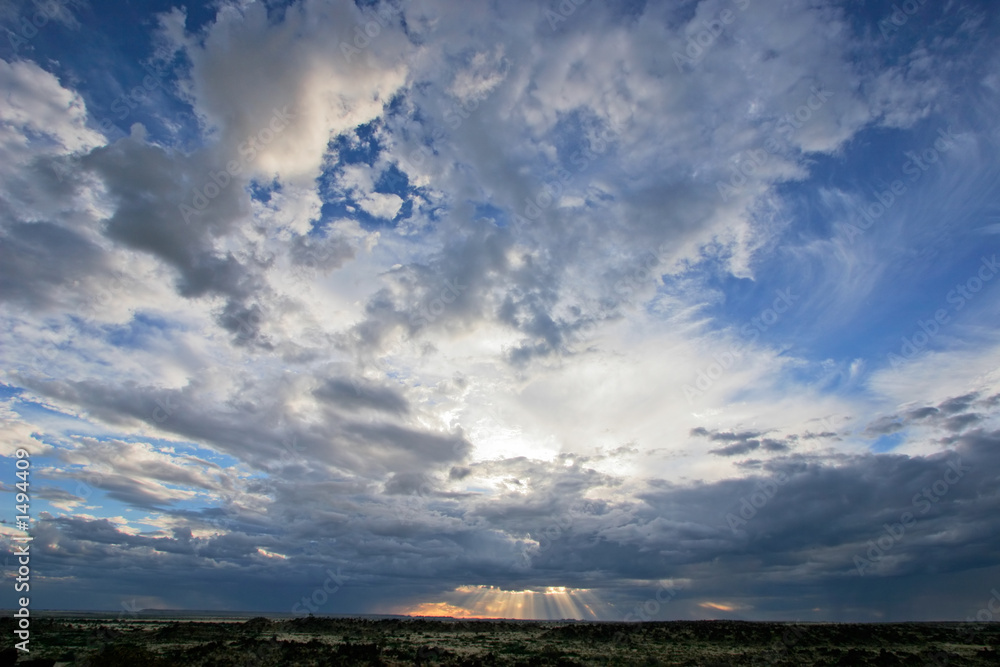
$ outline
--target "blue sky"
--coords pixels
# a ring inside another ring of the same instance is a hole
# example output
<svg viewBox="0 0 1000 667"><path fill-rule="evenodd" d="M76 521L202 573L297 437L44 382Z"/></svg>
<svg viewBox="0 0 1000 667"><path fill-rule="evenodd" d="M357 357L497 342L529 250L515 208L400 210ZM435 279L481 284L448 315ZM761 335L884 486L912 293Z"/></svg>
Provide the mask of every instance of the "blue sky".
<svg viewBox="0 0 1000 667"><path fill-rule="evenodd" d="M1000 360L995 314L1000 303L997 10L991 2L696 0L672 3L387 2L37 3L21 0L0 7L0 165L0 302L4 496L11 502L0 534L11 543L16 448L31 452L34 608L125 610L147 608L623 619L662 590L674 591L653 618L836 621L963 619L976 612L996 581ZM919 519L889 545L872 551L884 528L907 510ZM332 572L342 584L334 595L317 595Z"/></svg>

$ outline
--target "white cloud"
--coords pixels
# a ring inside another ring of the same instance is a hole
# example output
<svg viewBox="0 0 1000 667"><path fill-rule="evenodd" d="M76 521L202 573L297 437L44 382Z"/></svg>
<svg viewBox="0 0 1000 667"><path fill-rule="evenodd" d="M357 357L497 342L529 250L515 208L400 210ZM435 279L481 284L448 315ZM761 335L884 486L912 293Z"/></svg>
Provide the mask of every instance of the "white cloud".
<svg viewBox="0 0 1000 667"><path fill-rule="evenodd" d="M86 108L80 95L61 86L57 78L31 61L23 60L12 62L0 61L0 84L6 92L0 108L0 121L3 133L0 139L7 162L13 158L14 146L32 149L30 154L22 154L21 163L28 156L34 158L41 154L79 153L104 144L104 136L86 127ZM28 130L39 136L39 140L31 141L23 130Z"/></svg>
<svg viewBox="0 0 1000 667"><path fill-rule="evenodd" d="M396 46L403 36L398 27L387 26L382 35L367 51L376 57L373 68L367 58L346 59L334 35L347 37L363 17L353 3L298 2L287 7L280 22L269 16L265 5L256 1L241 8L225 5L203 36L185 35L182 48L193 63L188 91L196 110L219 139L215 151L221 161L255 153L249 160L250 174L267 180L273 176L303 188L319 175L328 140L380 115L383 106L406 79L406 67ZM283 124L286 107L289 117L286 127L267 141L267 131ZM176 13L163 29L177 40ZM258 138L262 150L252 151L251 139Z"/></svg>
<svg viewBox="0 0 1000 667"><path fill-rule="evenodd" d="M398 213L404 202L398 195L373 192L359 199L359 204L363 210L373 216L389 220L393 219Z"/></svg>

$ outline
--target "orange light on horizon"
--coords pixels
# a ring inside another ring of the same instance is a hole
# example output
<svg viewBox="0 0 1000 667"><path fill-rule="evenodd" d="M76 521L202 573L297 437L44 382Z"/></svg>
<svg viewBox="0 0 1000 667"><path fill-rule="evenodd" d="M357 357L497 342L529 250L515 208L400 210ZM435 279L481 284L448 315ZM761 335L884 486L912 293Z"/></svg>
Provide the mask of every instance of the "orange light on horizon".
<svg viewBox="0 0 1000 667"><path fill-rule="evenodd" d="M472 611L443 602L429 602L417 605L402 614L412 616L433 617L470 618L483 618L483 617L472 615Z"/></svg>
<svg viewBox="0 0 1000 667"><path fill-rule="evenodd" d="M500 618L524 620L551 620L562 619L595 620L600 618L593 608L599 608L604 604L588 589L578 589L561 586L552 586L537 590L505 590L497 587L481 585L463 585L446 594L447 600L414 604L395 609L392 613L413 616L466 618Z"/></svg>
<svg viewBox="0 0 1000 667"><path fill-rule="evenodd" d="M731 604L710 602L698 603L701 608L713 609L721 611L731 612L741 608L740 606Z"/></svg>

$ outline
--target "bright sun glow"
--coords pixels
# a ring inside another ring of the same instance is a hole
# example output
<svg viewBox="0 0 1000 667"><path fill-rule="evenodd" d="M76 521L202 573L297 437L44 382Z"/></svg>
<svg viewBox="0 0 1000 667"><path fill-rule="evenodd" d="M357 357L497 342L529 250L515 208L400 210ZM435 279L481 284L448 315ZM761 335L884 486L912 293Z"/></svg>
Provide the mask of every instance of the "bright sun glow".
<svg viewBox="0 0 1000 667"><path fill-rule="evenodd" d="M726 602L703 602L698 605L703 608L721 611L729 612L741 610L747 608L743 605Z"/></svg>
<svg viewBox="0 0 1000 667"><path fill-rule="evenodd" d="M601 611L606 605L598 599L591 590L552 585L541 589L505 590L494 586L474 586L460 586L446 596L446 601L420 603L392 612L413 616L447 616L457 618L494 618L551 620L558 619L595 620L602 617Z"/></svg>
<svg viewBox="0 0 1000 667"><path fill-rule="evenodd" d="M504 428L491 425L484 426L478 424L469 429L470 440L474 443L473 454L473 460L493 460L523 456L538 460L552 461L560 450L558 444L553 438L541 439L531 437L523 432L520 428Z"/></svg>

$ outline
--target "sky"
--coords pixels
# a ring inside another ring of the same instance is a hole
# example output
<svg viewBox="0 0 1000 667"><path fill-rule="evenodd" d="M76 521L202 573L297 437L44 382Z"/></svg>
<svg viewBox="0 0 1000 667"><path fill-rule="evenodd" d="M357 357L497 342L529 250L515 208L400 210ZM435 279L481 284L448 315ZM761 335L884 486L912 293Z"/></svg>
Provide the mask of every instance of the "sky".
<svg viewBox="0 0 1000 667"><path fill-rule="evenodd" d="M675 1L225 0L208 3L4 0L0 7L0 416L1 534L12 579L17 450L30 454L31 608L132 612L149 609L619 620L724 619L839 621L979 620L1000 585L1000 124L1000 16L993 0L679 0Z"/></svg>

